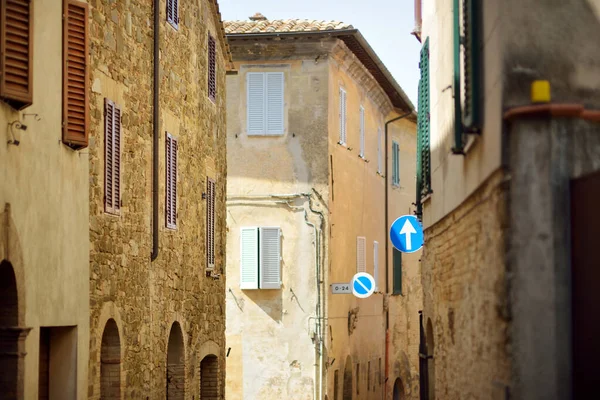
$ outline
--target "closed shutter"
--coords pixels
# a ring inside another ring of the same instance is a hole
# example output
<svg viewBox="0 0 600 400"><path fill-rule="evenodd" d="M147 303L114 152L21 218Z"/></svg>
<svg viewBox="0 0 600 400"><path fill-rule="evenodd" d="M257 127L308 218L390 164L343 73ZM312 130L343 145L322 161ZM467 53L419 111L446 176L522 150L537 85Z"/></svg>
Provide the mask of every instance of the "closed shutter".
<svg viewBox="0 0 600 400"><path fill-rule="evenodd" d="M393 294L402 294L402 253L393 247Z"/></svg>
<svg viewBox="0 0 600 400"><path fill-rule="evenodd" d="M280 268L281 250L280 246L281 242L280 233L280 228L276 227L261 227L259 236L260 248L259 254L260 262L260 289L279 289L281 286L281 277Z"/></svg>
<svg viewBox="0 0 600 400"><path fill-rule="evenodd" d="M167 228L176 229L177 203L177 139L167 132L166 137L166 207L165 211L166 217L166 224Z"/></svg>
<svg viewBox="0 0 600 400"><path fill-rule="evenodd" d="M339 107L340 107L339 114L339 125L340 129L339 136L339 143L345 145L346 143L346 92L343 88L339 88L339 93L340 100Z"/></svg>
<svg viewBox="0 0 600 400"><path fill-rule="evenodd" d="M366 238L364 237L357 237L357 272L366 272Z"/></svg>
<svg viewBox="0 0 600 400"><path fill-rule="evenodd" d="M392 181L393 185L398 186L399 186L400 181L399 160L399 145L397 142L393 142L392 145L392 173L393 171Z"/></svg>
<svg viewBox="0 0 600 400"><path fill-rule="evenodd" d="M481 6L482 0L462 0L463 12L462 11L463 25L463 43L464 93L464 102L462 116L462 120L464 127L468 132L475 133L479 133L482 127L481 98L482 74L481 75L482 66L481 19Z"/></svg>
<svg viewBox="0 0 600 400"><path fill-rule="evenodd" d="M167 14L167 21L176 29L178 29L179 21L179 5L178 0L166 0L166 4L167 8L166 12Z"/></svg>
<svg viewBox="0 0 600 400"><path fill-rule="evenodd" d="M360 151L359 156L364 158L365 152L365 111L363 107L361 106L359 111L360 115Z"/></svg>
<svg viewBox="0 0 600 400"><path fill-rule="evenodd" d="M214 38L209 34L208 37L208 88L209 98L214 101L216 100L216 43Z"/></svg>
<svg viewBox="0 0 600 400"><path fill-rule="evenodd" d="M431 192L430 152L430 102L429 95L430 91L429 84L429 38L427 38L421 50L420 61L419 65L421 73L418 89L418 107L417 130L417 194L416 198L417 212L418 217L422 214L421 198Z"/></svg>
<svg viewBox="0 0 600 400"><path fill-rule="evenodd" d="M383 142L381 128L378 128L378 132L377 137L378 145L377 149L378 155L378 168L377 172L381 174L383 169L382 145L382 140Z"/></svg>
<svg viewBox="0 0 600 400"><path fill-rule="evenodd" d="M264 134L266 129L265 116L266 107L265 106L265 94L264 89L265 73L247 73L247 125L248 135L257 135Z"/></svg>
<svg viewBox="0 0 600 400"><path fill-rule="evenodd" d="M88 131L87 133L89 102L88 94L89 90L88 43L89 30L88 23L88 4L74 0L64 0L63 46L63 143L75 149L87 147L88 143Z"/></svg>
<svg viewBox="0 0 600 400"><path fill-rule="evenodd" d="M105 212L113 214L119 214L120 210L120 191L121 187L120 183L121 125L121 108L109 99L105 99Z"/></svg>
<svg viewBox="0 0 600 400"><path fill-rule="evenodd" d="M379 270L379 263L378 261L379 257L378 251L379 253L379 244L376 240L373 243L373 252L374 256L373 260L374 264L374 271L373 276L375 283L375 290L379 289L378 288Z"/></svg>
<svg viewBox="0 0 600 400"><path fill-rule="evenodd" d="M216 185L214 180L207 178L207 194L206 198L207 202L206 207L207 212L206 223L206 242L207 264L208 268L214 268L215 262L215 196L216 198L215 189Z"/></svg>
<svg viewBox="0 0 600 400"><path fill-rule="evenodd" d="M283 73L275 72L277 73L266 73L266 96L267 100L266 105L266 134L271 134L276 135L284 133L284 77Z"/></svg>
<svg viewBox="0 0 600 400"><path fill-rule="evenodd" d="M0 71L4 72L0 76L0 96L13 107L20 110L32 104L33 96L33 31L32 14L33 8L31 0L3 0L0 5Z"/></svg>
<svg viewBox="0 0 600 400"><path fill-rule="evenodd" d="M259 258L258 246L259 242L258 237L258 228L254 227L245 227L240 229L240 289L258 289L258 266Z"/></svg>

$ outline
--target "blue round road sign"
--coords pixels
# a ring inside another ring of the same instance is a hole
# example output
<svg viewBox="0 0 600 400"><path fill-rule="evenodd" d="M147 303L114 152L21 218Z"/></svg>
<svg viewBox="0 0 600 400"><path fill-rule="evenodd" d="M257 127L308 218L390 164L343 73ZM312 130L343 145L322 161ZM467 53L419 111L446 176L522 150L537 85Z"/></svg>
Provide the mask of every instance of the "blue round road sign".
<svg viewBox="0 0 600 400"><path fill-rule="evenodd" d="M375 282L373 277L369 274L365 272L361 272L356 274L355 274L352 280L352 290L355 297L362 298L366 298L373 294L375 290Z"/></svg>
<svg viewBox="0 0 600 400"><path fill-rule="evenodd" d="M405 253L412 253L418 251L423 245L424 238L421 224L415 216L411 215L406 215L400 217L394 221L390 229L390 239L394 247L398 250Z"/></svg>

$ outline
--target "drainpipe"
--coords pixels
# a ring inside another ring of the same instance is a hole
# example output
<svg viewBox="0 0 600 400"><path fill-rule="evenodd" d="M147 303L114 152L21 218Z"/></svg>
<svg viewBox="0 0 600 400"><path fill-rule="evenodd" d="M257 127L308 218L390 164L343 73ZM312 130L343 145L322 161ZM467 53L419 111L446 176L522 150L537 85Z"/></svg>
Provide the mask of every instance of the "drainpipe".
<svg viewBox="0 0 600 400"><path fill-rule="evenodd" d="M158 236L159 232L158 225L158 188L159 180L158 176L159 172L158 154L159 142L159 28L160 0L154 0L154 40L153 63L154 68L153 77L153 162L152 185L152 208L153 212L152 217L152 245L151 262L155 260L158 256L159 248L159 243Z"/></svg>
<svg viewBox="0 0 600 400"><path fill-rule="evenodd" d="M422 10L421 12L422 6L422 0L414 0L414 14L415 26L411 34L415 36L420 43L421 41L421 37L422 15Z"/></svg>
<svg viewBox="0 0 600 400"><path fill-rule="evenodd" d="M388 150L389 146L388 139L388 125L396 121L404 118L412 114L412 110L406 113L385 122L385 189L385 220L384 231L385 249L385 295L389 294L389 242L390 240L388 236L389 226L388 193L389 189L388 164ZM385 369L384 392L384 397L387 393L387 388L389 356L389 310L386 310L385 323Z"/></svg>

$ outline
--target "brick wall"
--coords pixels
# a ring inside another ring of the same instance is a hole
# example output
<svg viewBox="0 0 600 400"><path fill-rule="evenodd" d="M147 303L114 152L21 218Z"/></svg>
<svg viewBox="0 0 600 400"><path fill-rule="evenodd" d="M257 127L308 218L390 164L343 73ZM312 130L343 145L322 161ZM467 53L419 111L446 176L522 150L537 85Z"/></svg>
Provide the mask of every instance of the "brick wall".
<svg viewBox="0 0 600 400"><path fill-rule="evenodd" d="M213 355L209 355L202 360L200 368L201 368L201 391L200 400L218 400L219 386L219 369L218 358Z"/></svg>
<svg viewBox="0 0 600 400"><path fill-rule="evenodd" d="M498 171L477 191L459 207L425 232L425 245L422 260L422 272L424 303L424 315L428 325L430 319L434 345L433 354L434 382L429 382L435 392L435 398L447 400L468 398L493 399L502 394L510 379L510 365L508 345L505 275L505 240L507 197L503 171Z"/></svg>

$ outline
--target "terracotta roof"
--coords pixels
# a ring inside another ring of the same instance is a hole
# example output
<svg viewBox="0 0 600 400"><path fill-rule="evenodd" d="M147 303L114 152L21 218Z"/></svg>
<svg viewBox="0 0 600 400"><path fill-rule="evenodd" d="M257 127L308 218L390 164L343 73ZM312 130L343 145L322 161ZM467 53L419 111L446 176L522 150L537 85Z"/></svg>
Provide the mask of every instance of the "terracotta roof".
<svg viewBox="0 0 600 400"><path fill-rule="evenodd" d="M248 20L238 21L224 21L224 25L226 34L266 33L295 32L327 31L353 29L352 25L337 21L312 20L302 19L268 20L258 12Z"/></svg>

